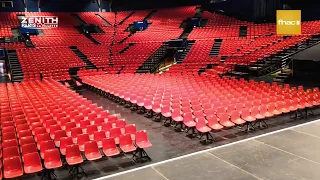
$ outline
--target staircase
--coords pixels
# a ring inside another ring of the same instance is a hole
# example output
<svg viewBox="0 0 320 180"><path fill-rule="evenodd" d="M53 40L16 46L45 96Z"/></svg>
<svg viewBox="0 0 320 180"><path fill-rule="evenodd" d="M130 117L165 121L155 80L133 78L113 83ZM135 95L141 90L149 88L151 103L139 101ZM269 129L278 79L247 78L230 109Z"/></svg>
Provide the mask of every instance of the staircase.
<svg viewBox="0 0 320 180"><path fill-rule="evenodd" d="M129 43L126 47L119 52L119 54L122 54L127 51L130 47L134 45L136 43Z"/></svg>
<svg viewBox="0 0 320 180"><path fill-rule="evenodd" d="M35 48L35 47L31 40L27 40L26 38L25 43L27 48Z"/></svg>
<svg viewBox="0 0 320 180"><path fill-rule="evenodd" d="M240 26L239 31L239 37L247 37L247 26Z"/></svg>
<svg viewBox="0 0 320 180"><path fill-rule="evenodd" d="M213 46L209 54L211 56L216 56L216 58L219 54L220 48L222 43L222 39L215 39Z"/></svg>
<svg viewBox="0 0 320 180"><path fill-rule="evenodd" d="M163 59L165 56L167 51L166 50L168 46L168 44L167 43L163 43L162 46L155 51L153 55L152 55L137 69L135 73L147 73L151 72L151 70L159 64L160 64Z"/></svg>
<svg viewBox="0 0 320 180"><path fill-rule="evenodd" d="M93 42L95 44L102 44L99 42L95 39L89 34L84 34L86 38L87 38Z"/></svg>
<svg viewBox="0 0 320 180"><path fill-rule="evenodd" d="M76 46L70 46L69 48L85 63L86 63L86 69L97 69L97 68L88 58L87 60L87 56L86 56L81 52L80 51Z"/></svg>
<svg viewBox="0 0 320 180"><path fill-rule="evenodd" d="M11 75L11 81L14 82L21 82L23 79L24 74L23 72L17 56L16 51L17 50L8 50L7 53L7 59L9 64Z"/></svg>
<svg viewBox="0 0 320 180"><path fill-rule="evenodd" d="M151 20L151 18L157 11L158 10L153 10L142 20L144 21L148 21L150 18Z"/></svg>
<svg viewBox="0 0 320 180"><path fill-rule="evenodd" d="M80 18L78 14L71 14L71 15L75 20L79 22L80 25L84 25L87 24L84 20Z"/></svg>
<svg viewBox="0 0 320 180"><path fill-rule="evenodd" d="M299 44L297 44L277 53L264 58L263 59L256 62L252 63L249 65L236 65L234 71L236 73L247 73L252 77L258 77L267 75L272 73L276 73L276 72L287 68L285 68L291 60L291 57L295 54L301 51L320 43L320 37L316 36L313 36L312 38L305 41ZM282 72L283 73L279 73L279 79L284 79L287 74Z"/></svg>
<svg viewBox="0 0 320 180"><path fill-rule="evenodd" d="M189 52L195 42L195 40L188 40L188 44L187 46L183 51L177 60L176 59L177 64L181 64Z"/></svg>
<svg viewBox="0 0 320 180"><path fill-rule="evenodd" d="M128 38L132 36L135 32L133 33L131 33L126 37L125 38L118 42L120 44L125 42Z"/></svg>
<svg viewBox="0 0 320 180"><path fill-rule="evenodd" d="M118 25L122 25L128 18L132 16L135 12L131 12L130 14L121 21L120 21Z"/></svg>
<svg viewBox="0 0 320 180"><path fill-rule="evenodd" d="M108 26L112 26L113 25L100 15L99 14L95 14L96 16L100 18L103 22L106 22L104 23Z"/></svg>

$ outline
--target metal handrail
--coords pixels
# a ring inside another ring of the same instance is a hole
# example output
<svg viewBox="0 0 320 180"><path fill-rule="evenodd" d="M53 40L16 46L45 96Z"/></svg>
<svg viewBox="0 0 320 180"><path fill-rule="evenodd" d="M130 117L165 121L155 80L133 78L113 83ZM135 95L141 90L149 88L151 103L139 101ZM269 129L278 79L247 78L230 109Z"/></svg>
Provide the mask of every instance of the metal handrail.
<svg viewBox="0 0 320 180"><path fill-rule="evenodd" d="M272 65L260 70L258 73L258 75L263 74L260 72L264 72L271 68L271 69L276 66L277 66L282 65L284 61L288 59L292 56L306 49L316 45L319 44L320 44L320 41L317 42L312 44L306 47L296 51L285 56L281 57L281 59L276 64ZM277 71L283 67L281 66L281 68L277 68L277 69L270 72L262 76L264 76L270 74L276 71ZM288 63L286 63L286 65L290 63L288 61ZM299 44L302 45L302 44L303 43ZM293 60L289 61L291 62Z"/></svg>

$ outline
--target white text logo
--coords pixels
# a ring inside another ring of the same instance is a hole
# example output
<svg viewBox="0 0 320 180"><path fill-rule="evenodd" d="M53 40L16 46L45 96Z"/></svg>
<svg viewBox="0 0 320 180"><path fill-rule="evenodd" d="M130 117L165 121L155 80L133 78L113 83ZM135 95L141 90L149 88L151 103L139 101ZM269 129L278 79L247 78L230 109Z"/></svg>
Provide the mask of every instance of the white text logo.
<svg viewBox="0 0 320 180"><path fill-rule="evenodd" d="M58 26L58 17L56 16L32 16L30 17L23 17L21 24L21 27L25 28L34 29L42 29L57 28Z"/></svg>
<svg viewBox="0 0 320 180"><path fill-rule="evenodd" d="M300 25L300 21L286 21L281 19L279 20L278 21L278 25Z"/></svg>

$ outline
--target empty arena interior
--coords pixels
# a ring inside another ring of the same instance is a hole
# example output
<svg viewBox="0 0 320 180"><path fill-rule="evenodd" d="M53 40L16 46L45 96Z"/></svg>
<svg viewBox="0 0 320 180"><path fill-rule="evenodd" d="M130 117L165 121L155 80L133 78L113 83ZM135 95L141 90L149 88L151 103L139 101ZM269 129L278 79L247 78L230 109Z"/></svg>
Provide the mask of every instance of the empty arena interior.
<svg viewBox="0 0 320 180"><path fill-rule="evenodd" d="M205 179L320 179L320 160L318 153L320 144L319 117L320 94L319 90L320 60L320 35L319 6L311 1L300 2L279 0L169 1L153 2L145 0L131 1L80 0L10 1L0 1L0 104L1 144L0 179L142 179L152 180ZM301 33L297 35L277 35L276 10L286 10L301 9ZM59 18L56 28L23 28L21 22L25 19L43 16Z"/></svg>

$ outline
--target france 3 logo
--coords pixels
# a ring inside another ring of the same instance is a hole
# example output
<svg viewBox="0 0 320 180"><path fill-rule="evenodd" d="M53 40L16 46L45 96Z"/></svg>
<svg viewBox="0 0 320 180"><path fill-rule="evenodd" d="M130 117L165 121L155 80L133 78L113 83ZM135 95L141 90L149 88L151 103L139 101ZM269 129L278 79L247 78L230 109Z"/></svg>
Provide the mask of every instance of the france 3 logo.
<svg viewBox="0 0 320 180"><path fill-rule="evenodd" d="M23 17L22 21L21 22L21 27L25 28L34 29L44 29L57 28L58 26L58 17L56 16L32 16L28 17Z"/></svg>

